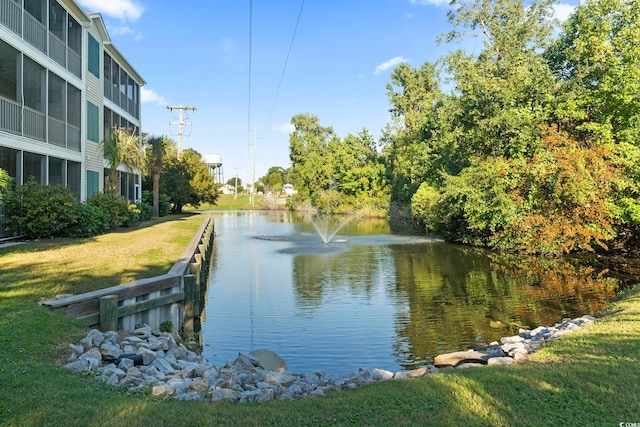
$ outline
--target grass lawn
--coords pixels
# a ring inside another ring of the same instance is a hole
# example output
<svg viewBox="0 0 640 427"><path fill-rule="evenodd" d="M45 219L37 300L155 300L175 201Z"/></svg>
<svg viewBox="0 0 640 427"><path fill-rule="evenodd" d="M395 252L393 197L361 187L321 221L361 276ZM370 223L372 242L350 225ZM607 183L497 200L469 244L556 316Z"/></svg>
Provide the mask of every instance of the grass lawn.
<svg viewBox="0 0 640 427"><path fill-rule="evenodd" d="M287 425L464 426L608 426L640 422L640 287L627 291L611 307L605 318L544 348L524 365L461 370L409 381L390 381L308 400L262 404L216 404L164 401L143 395L130 395L124 390L97 383L88 376L75 376L57 365L70 342L77 342L86 331L74 320L52 313L38 304L40 300L61 293L80 293L166 272L183 251L202 222L203 217L184 215L145 223L140 227L89 239L39 242L0 248L0 426L190 426L235 425L242 426Z"/></svg>
<svg viewBox="0 0 640 427"><path fill-rule="evenodd" d="M202 211L207 210L243 210L260 209L262 204L263 196L261 195L256 195L254 199L254 203L252 206L249 195L244 194L238 195L236 199L233 195L220 194L216 204L214 205L204 204L199 206L198 209ZM186 211L193 210L192 206L187 206L184 210Z"/></svg>

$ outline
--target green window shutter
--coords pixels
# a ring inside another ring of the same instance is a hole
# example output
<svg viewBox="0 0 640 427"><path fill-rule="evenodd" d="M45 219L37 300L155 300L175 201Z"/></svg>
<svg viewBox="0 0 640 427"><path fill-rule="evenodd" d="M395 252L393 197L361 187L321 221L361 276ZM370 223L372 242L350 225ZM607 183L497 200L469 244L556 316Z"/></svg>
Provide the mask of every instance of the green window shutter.
<svg viewBox="0 0 640 427"><path fill-rule="evenodd" d="M87 139L94 142L99 143L99 108L95 105L90 102L87 102Z"/></svg>
<svg viewBox="0 0 640 427"><path fill-rule="evenodd" d="M93 171L87 170L87 197L89 197L94 194L99 192L99 173L95 171Z"/></svg>
<svg viewBox="0 0 640 427"><path fill-rule="evenodd" d="M98 78L100 78L100 55L99 42L89 33L88 42L88 71Z"/></svg>

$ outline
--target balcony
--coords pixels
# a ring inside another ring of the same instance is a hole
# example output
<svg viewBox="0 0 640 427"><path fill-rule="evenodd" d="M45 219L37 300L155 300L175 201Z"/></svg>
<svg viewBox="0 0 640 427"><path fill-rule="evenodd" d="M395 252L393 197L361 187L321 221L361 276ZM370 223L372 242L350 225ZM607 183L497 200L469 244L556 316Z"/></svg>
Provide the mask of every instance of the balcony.
<svg viewBox="0 0 640 427"><path fill-rule="evenodd" d="M22 120L21 109L21 105L13 101L3 97L0 97L0 130L16 134L21 134L21 124Z"/></svg>
<svg viewBox="0 0 640 427"><path fill-rule="evenodd" d="M0 23L18 35L22 35L22 11L20 5L11 0L0 2Z"/></svg>

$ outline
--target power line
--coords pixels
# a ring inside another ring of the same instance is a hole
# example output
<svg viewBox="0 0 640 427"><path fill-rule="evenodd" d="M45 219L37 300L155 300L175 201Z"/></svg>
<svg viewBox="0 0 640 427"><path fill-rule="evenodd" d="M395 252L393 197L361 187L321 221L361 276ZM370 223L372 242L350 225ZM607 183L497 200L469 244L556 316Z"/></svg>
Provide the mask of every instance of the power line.
<svg viewBox="0 0 640 427"><path fill-rule="evenodd" d="M290 55L296 35L304 5L304 0L302 0L297 19L293 34L291 40L282 71L275 94L273 103L268 116L267 123L269 125L271 118L277 99L279 92L285 73Z"/></svg>
<svg viewBox="0 0 640 427"><path fill-rule="evenodd" d="M248 132L251 128L251 91L252 69L252 26L253 4L253 0L250 0L249 23L249 42L248 73L248 126Z"/></svg>

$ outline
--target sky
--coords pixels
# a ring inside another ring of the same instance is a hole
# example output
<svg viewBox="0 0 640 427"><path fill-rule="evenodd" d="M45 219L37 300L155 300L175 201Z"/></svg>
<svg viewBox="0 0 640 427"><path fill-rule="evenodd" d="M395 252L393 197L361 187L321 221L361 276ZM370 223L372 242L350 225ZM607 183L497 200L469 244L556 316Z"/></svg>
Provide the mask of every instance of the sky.
<svg viewBox="0 0 640 427"><path fill-rule="evenodd" d="M265 175L271 166L289 167L289 134L292 130L291 117L302 113L316 115L322 126L331 126L340 139L367 129L376 139L391 119L386 87L394 67L403 61L418 69L425 61L433 62L461 46L435 43L438 36L454 28L447 22L448 0L129 0L77 0L86 12L101 12L113 43L147 82L142 89L142 131L152 135L166 135L178 141L178 112L168 110L167 106L197 107L196 111L188 111L183 118L189 124L184 128L183 149L192 148L204 156L216 152L222 159L225 182L235 176L248 183ZM571 12L578 0L566 0L556 6L557 17L563 19ZM471 43L465 49L475 49Z"/></svg>

